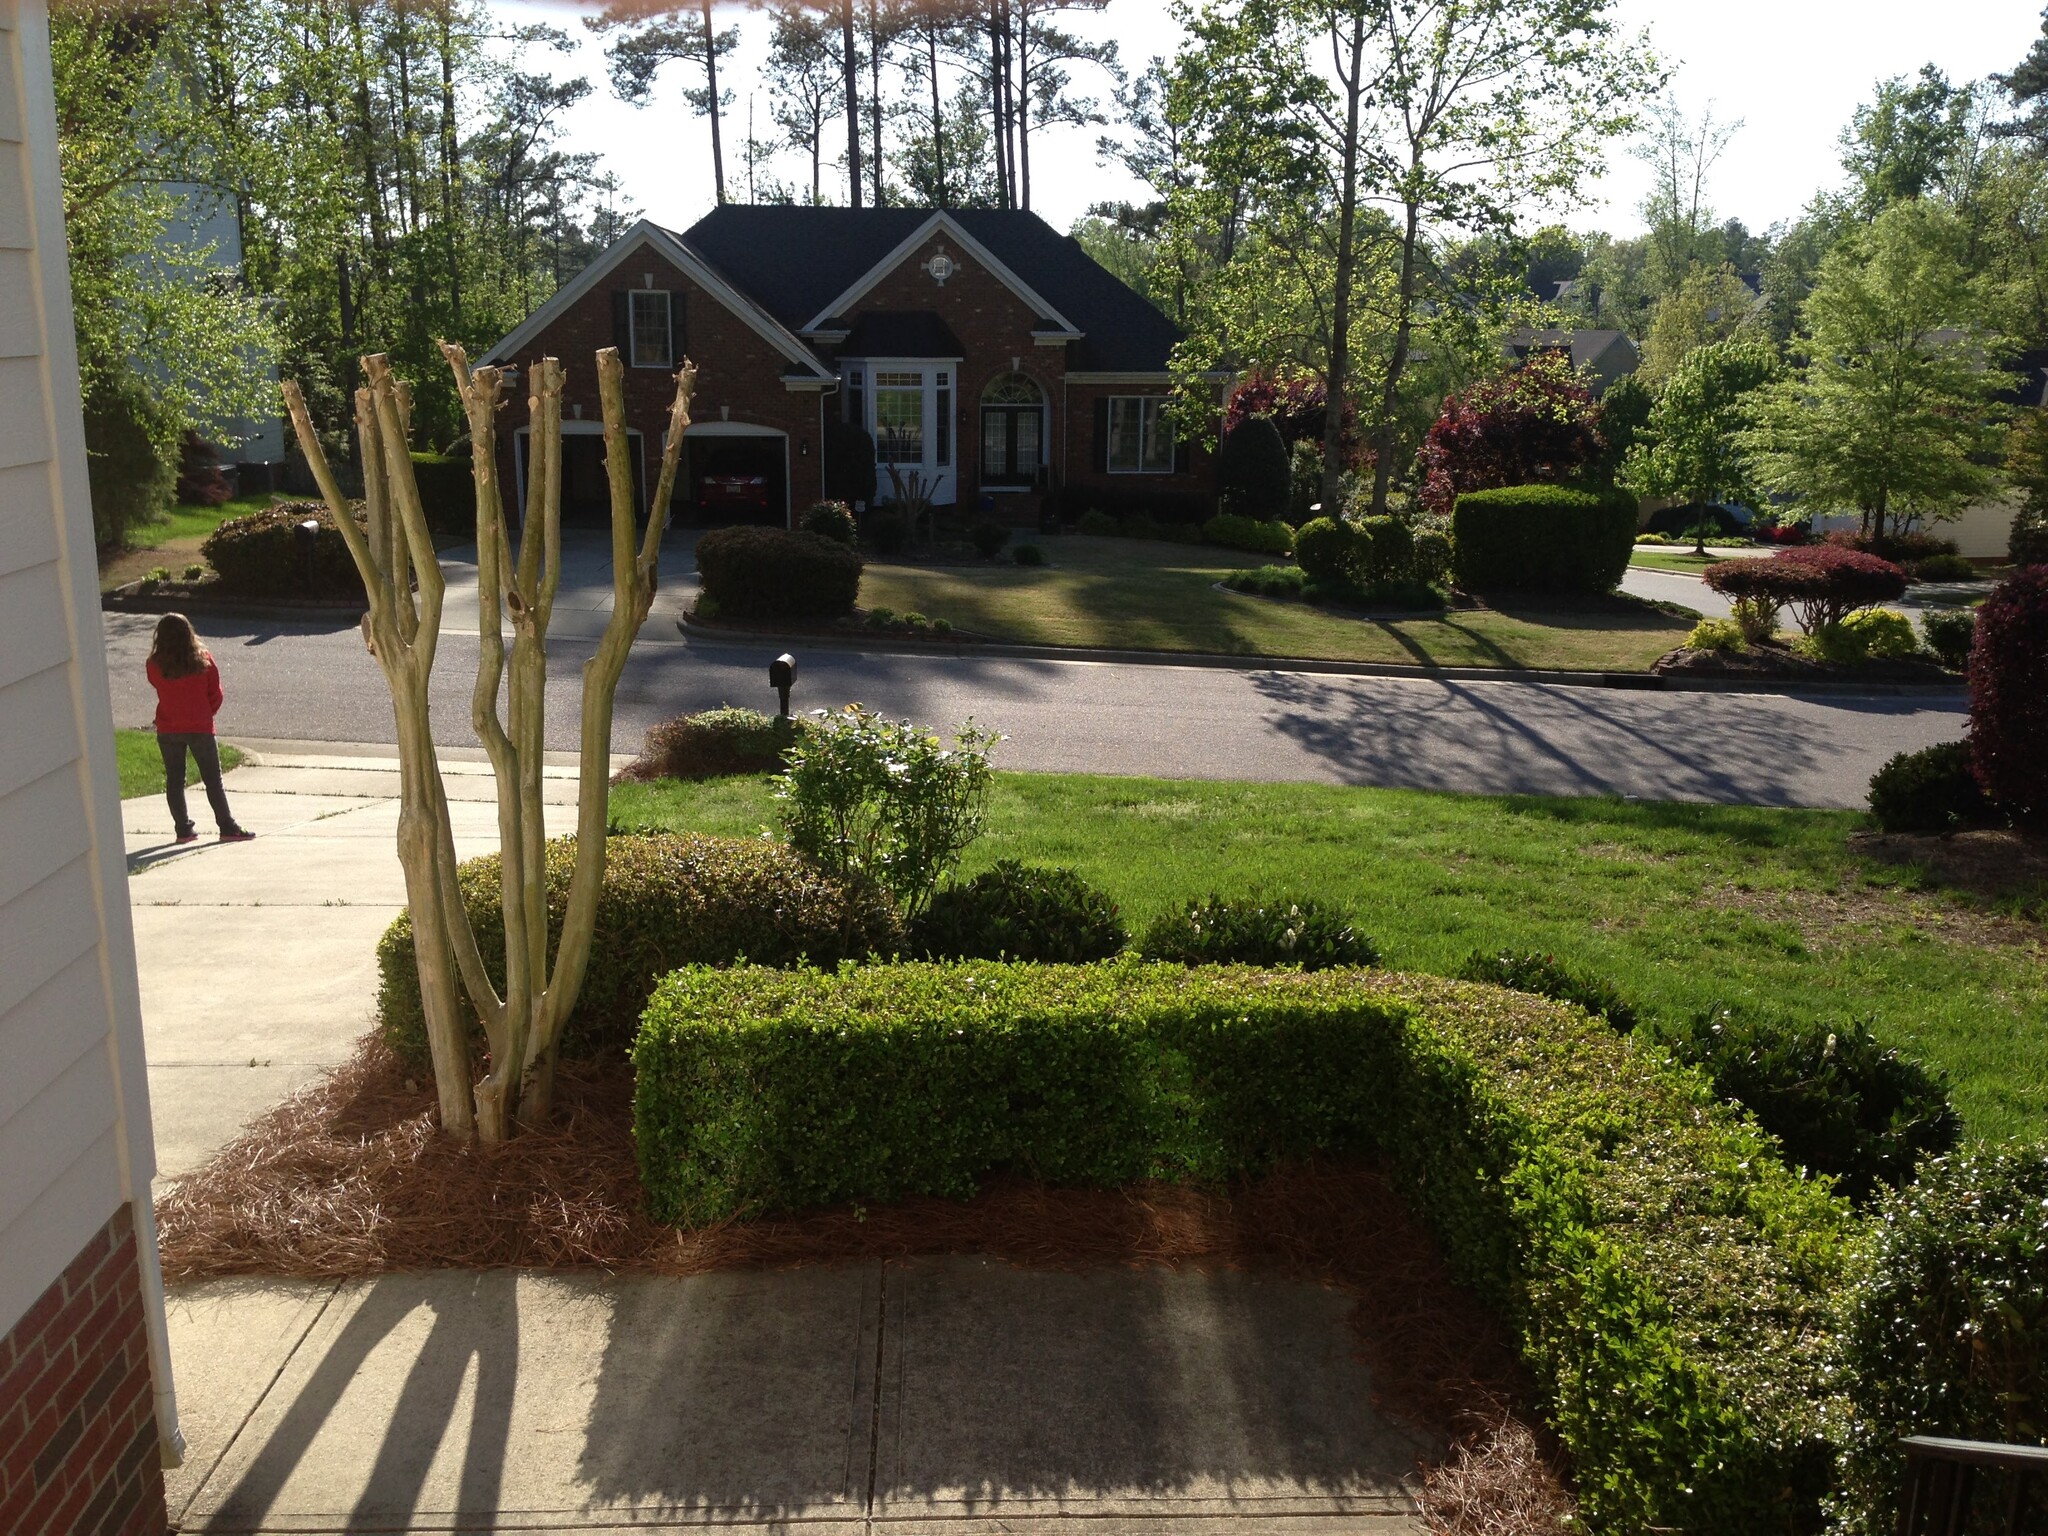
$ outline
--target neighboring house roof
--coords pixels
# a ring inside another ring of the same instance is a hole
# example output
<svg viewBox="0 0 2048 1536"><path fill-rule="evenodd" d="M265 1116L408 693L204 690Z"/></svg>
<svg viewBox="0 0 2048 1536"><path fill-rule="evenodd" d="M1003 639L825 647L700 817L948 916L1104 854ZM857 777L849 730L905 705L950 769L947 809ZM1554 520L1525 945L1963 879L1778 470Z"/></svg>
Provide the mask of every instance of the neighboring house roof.
<svg viewBox="0 0 2048 1536"><path fill-rule="evenodd" d="M1075 372L1164 372L1182 333L1163 314L1034 213L1019 210L889 208L873 209L722 205L678 237L791 331L825 331L846 323L839 311L856 308L861 294L927 238L952 238L969 254L986 259L1038 318L1038 330L1073 341L1069 364Z"/></svg>
<svg viewBox="0 0 2048 1536"><path fill-rule="evenodd" d="M965 356L963 345L942 317L930 311L868 311L855 320L839 348L841 356L850 358L961 359Z"/></svg>
<svg viewBox="0 0 2048 1536"><path fill-rule="evenodd" d="M1605 329L1584 329L1569 331L1558 329L1540 330L1524 328L1510 332L1504 339L1504 346L1514 356L1523 357L1534 351L1560 349L1569 346L1574 368L1594 367L1603 359L1624 363L1623 371L1632 371L1640 359L1634 343L1622 331ZM1612 359L1607 356L1617 348L1621 349Z"/></svg>
<svg viewBox="0 0 2048 1536"><path fill-rule="evenodd" d="M633 225L594 261L564 284L524 322L476 361L483 363L511 362L569 307L638 249L650 248L675 265L782 353L792 364L783 377L801 380L828 380L834 377L804 341L734 284L676 234L642 219Z"/></svg>

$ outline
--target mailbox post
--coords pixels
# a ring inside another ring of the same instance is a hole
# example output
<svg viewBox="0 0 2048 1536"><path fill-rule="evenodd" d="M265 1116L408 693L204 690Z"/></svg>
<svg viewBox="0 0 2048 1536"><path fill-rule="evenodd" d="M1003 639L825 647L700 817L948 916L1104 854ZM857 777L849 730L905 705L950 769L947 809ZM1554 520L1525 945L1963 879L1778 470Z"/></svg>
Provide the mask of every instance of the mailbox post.
<svg viewBox="0 0 2048 1536"><path fill-rule="evenodd" d="M779 695L779 718L786 721L790 718L790 695L797 671L795 658L790 653L784 653L771 662L769 669L769 682Z"/></svg>

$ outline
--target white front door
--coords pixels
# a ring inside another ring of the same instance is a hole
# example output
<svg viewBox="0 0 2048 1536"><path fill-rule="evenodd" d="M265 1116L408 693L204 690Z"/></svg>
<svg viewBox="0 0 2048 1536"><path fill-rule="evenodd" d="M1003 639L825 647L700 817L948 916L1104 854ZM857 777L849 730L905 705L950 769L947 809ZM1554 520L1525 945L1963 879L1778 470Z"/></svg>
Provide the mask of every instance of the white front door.
<svg viewBox="0 0 2048 1536"><path fill-rule="evenodd" d="M865 390L869 429L877 448L877 499L895 499L889 471L892 465L906 479L916 471L932 503L949 506L956 500L958 436L955 415L956 367L951 364L879 361L868 364Z"/></svg>

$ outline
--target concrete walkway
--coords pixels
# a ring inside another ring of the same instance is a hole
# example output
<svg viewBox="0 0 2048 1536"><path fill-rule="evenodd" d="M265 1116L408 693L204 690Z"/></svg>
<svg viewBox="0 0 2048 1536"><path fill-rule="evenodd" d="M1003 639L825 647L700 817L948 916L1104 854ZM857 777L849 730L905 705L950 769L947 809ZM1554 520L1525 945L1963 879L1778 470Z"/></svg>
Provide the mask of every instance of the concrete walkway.
<svg viewBox="0 0 2048 1536"><path fill-rule="evenodd" d="M201 1165L255 1116L346 1057L374 1019L377 939L406 902L395 848L398 782L395 759L283 753L262 755L225 777L231 808L259 836L253 843L174 845L169 811L162 796L124 801L123 812L160 1180L175 1178ZM484 763L444 762L458 855L465 858L497 847L494 783ZM572 830L577 789L571 767L545 769L550 834ZM196 788L188 792L192 813L208 828L205 796Z"/></svg>
<svg viewBox="0 0 2048 1536"><path fill-rule="evenodd" d="M690 1278L438 1271L342 1283L230 1280L173 1287L169 1330L188 1460L166 1476L172 1516L182 1532L616 1531L724 1527L974 1536L1016 1531L1301 1536L1422 1531L1406 1488L1426 1444L1373 1409L1369 1373L1354 1357L1347 1297L1327 1289L1225 1273L1126 1271L1073 1275L944 1260ZM175 848L160 797L124 804L160 1176L190 1173L275 1101L342 1060L374 1019L376 938L401 907L394 758L271 750L227 776L232 807L258 841ZM459 854L496 845L491 780L483 763L444 762ZM547 770L550 832L570 827L577 788L566 764Z"/></svg>
<svg viewBox="0 0 2048 1536"><path fill-rule="evenodd" d="M1016 1531L1302 1536L1420 1536L1407 1486L1428 1443L1375 1412L1368 1370L1352 1356L1347 1296L1323 1288L1235 1274L1150 1270L1076 1274L1028 1272L969 1258L678 1278L508 1272L412 1274L339 1284L228 1281L182 1288L172 1298L171 1331L192 1454L169 1478L172 1515L184 1532L754 1529L993 1536Z"/></svg>

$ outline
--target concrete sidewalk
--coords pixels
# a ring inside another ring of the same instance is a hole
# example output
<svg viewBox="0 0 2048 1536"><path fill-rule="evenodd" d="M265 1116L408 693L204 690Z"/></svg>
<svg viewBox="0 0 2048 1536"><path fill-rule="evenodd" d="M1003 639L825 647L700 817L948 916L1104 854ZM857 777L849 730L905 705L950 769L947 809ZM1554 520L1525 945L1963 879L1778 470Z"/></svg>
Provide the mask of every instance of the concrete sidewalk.
<svg viewBox="0 0 2048 1536"><path fill-rule="evenodd" d="M349 1055L354 1043L374 1023L377 939L406 903L395 844L399 789L396 757L258 753L224 779L233 812L258 837L252 844L221 845L210 837L179 849L162 795L123 802L123 812L160 1182L196 1169L255 1116ZM465 858L497 848L494 781L484 763L445 762L458 855ZM577 793L572 767L546 768L549 833L572 831ZM210 814L196 786L187 800L203 828Z"/></svg>
<svg viewBox="0 0 2048 1536"><path fill-rule="evenodd" d="M1369 1372L1352 1356L1347 1297L1331 1289L1236 1274L1153 1270L1076 1274L1023 1271L969 1258L680 1278L496 1272L401 1275L340 1284L227 1281L182 1288L172 1297L171 1332L192 1455L169 1478L172 1516L184 1532L470 1531L730 1528L987 1536L1017 1531L1302 1536L1420 1533L1408 1487L1428 1443L1374 1411Z"/></svg>

